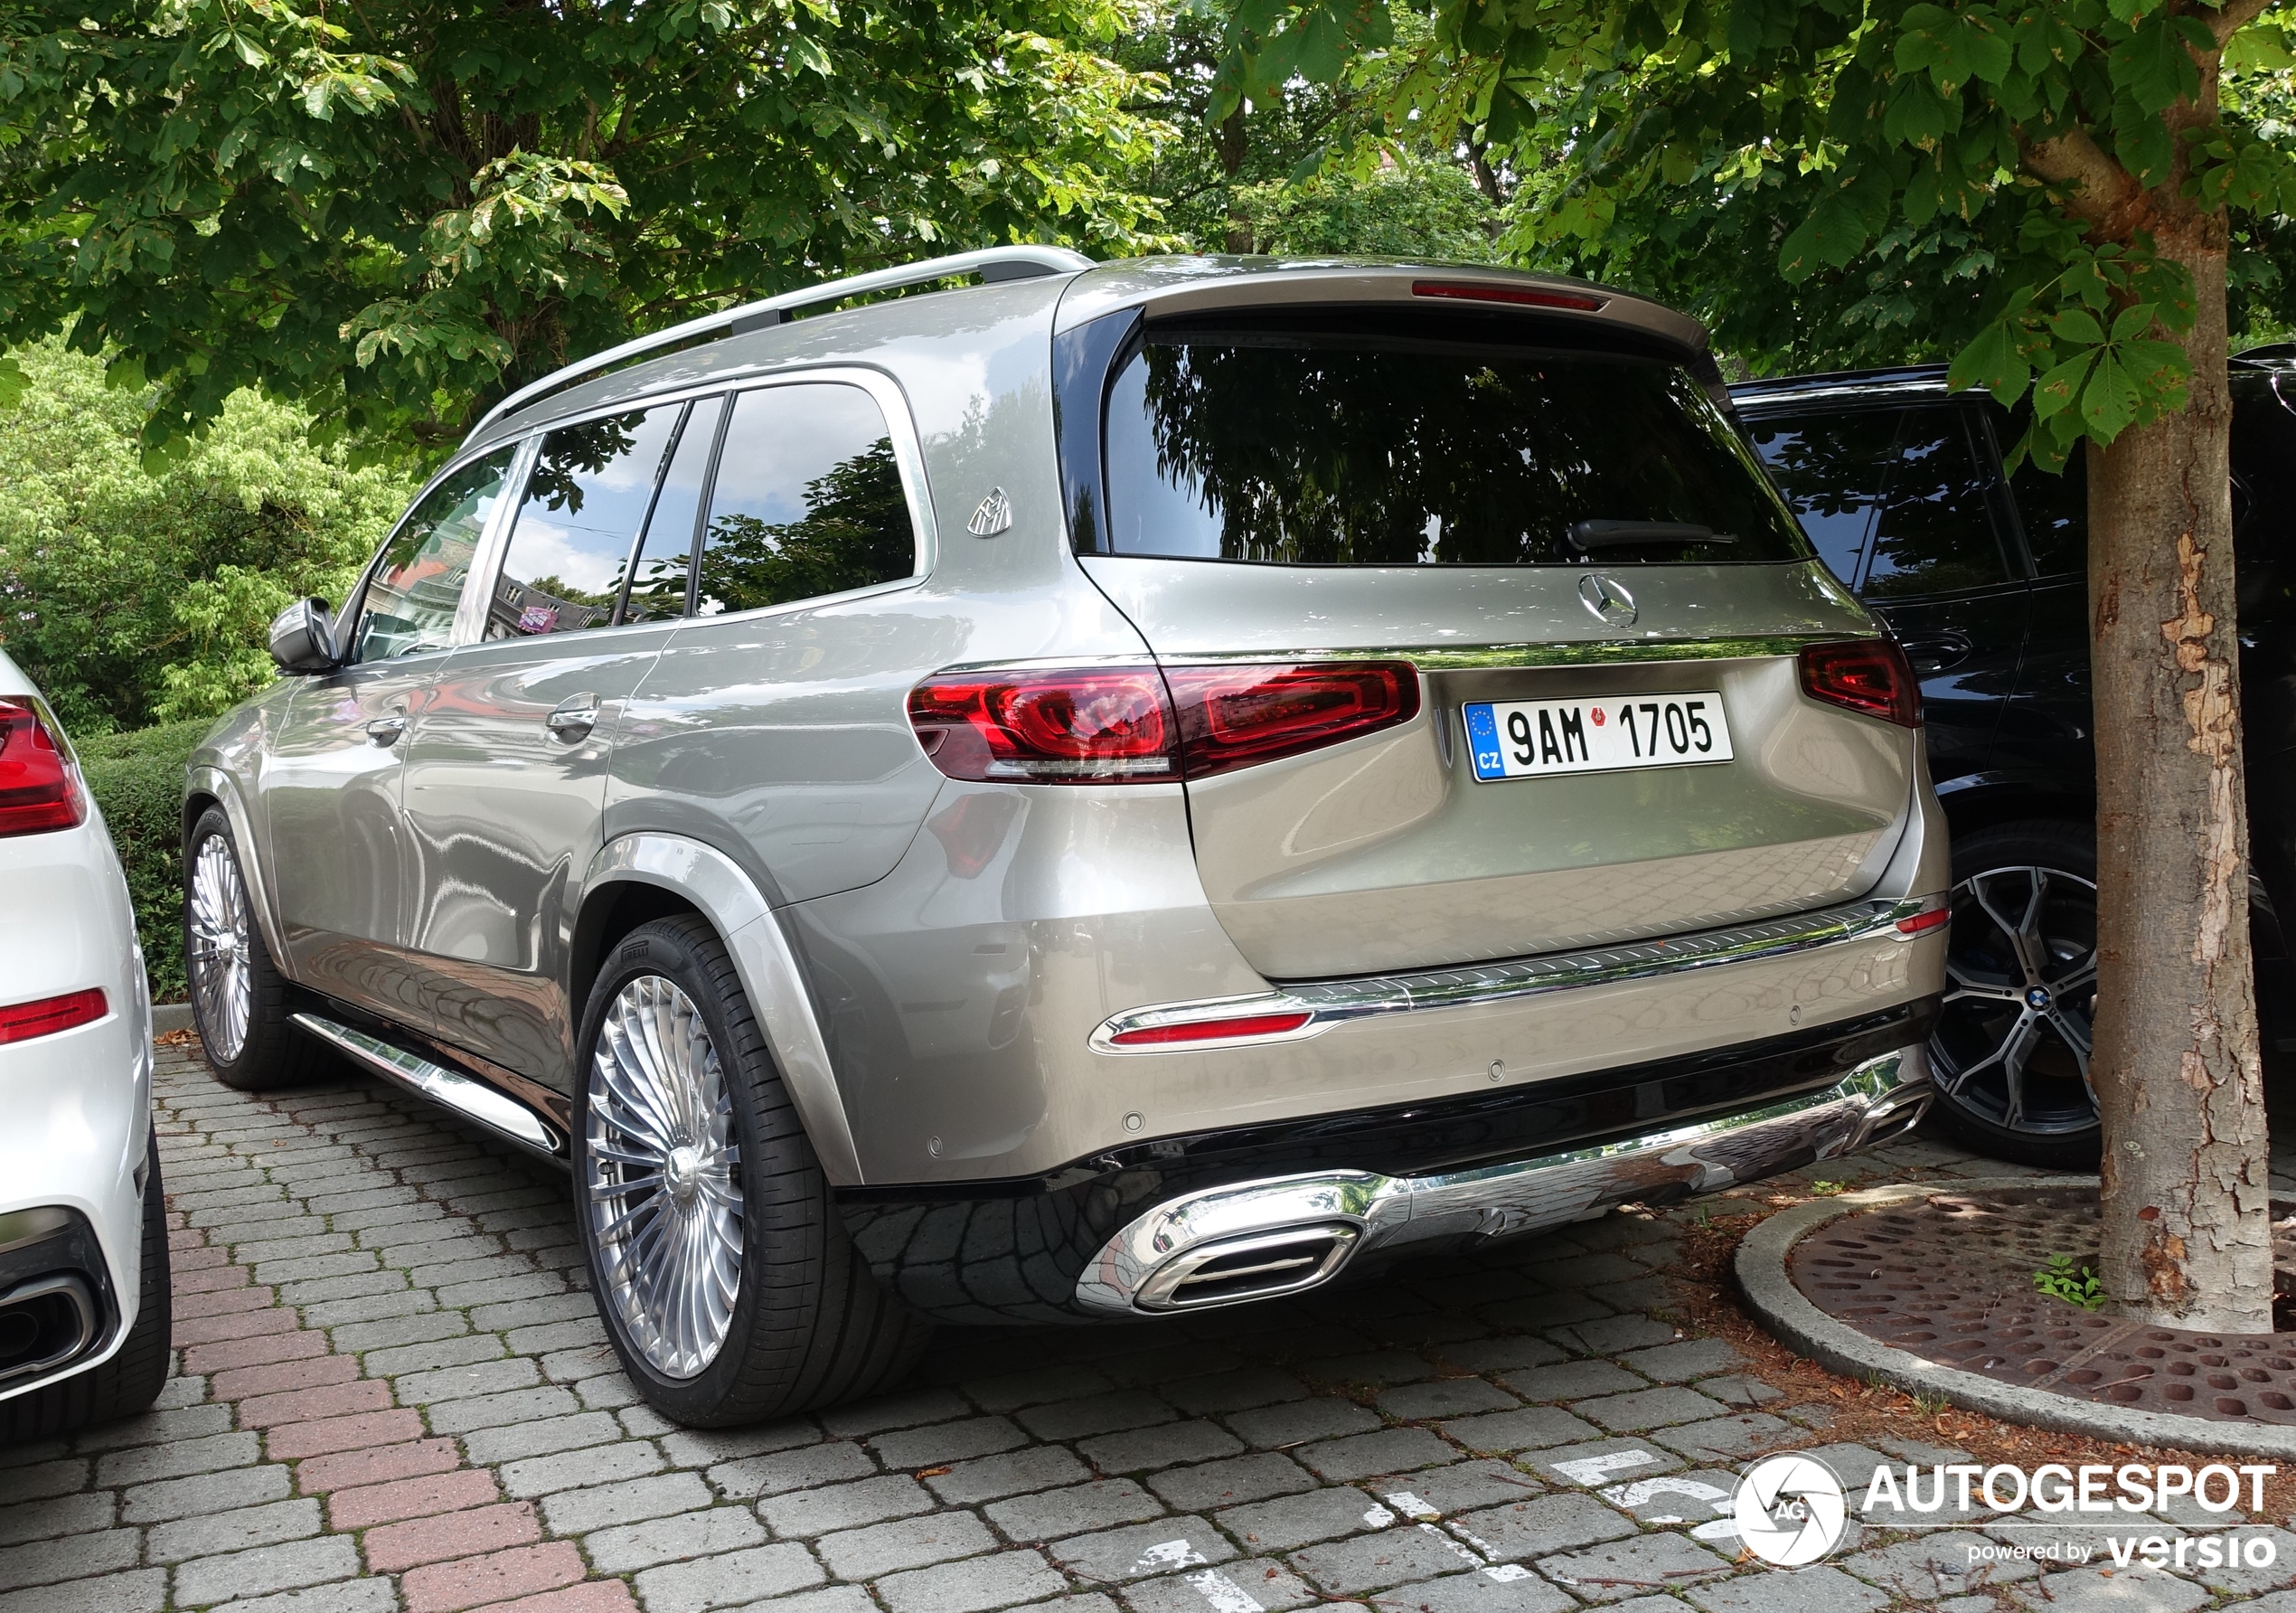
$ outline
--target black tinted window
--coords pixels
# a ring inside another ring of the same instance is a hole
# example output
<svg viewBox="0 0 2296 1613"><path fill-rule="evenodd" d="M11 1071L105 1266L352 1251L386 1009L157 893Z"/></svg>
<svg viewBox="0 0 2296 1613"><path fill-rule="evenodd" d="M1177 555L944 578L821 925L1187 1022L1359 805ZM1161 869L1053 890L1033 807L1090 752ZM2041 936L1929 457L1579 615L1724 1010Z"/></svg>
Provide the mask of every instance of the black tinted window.
<svg viewBox="0 0 2296 1613"><path fill-rule="evenodd" d="M705 615L757 608L911 577L917 569L914 534L888 427L874 400L856 387L821 384L776 387L738 394L720 453L701 560L698 611Z"/></svg>
<svg viewBox="0 0 2296 1613"><path fill-rule="evenodd" d="M2086 571L2086 509L2085 461L2083 445L2077 444L2060 474L2051 474L2036 467L2028 458L2010 478L2010 486L2037 575L2080 575Z"/></svg>
<svg viewBox="0 0 2296 1613"><path fill-rule="evenodd" d="M1897 597L1922 595L2003 583L2009 575L1989 508L1990 469L1975 450L1970 414L1957 405L1908 409L1900 434L1896 464L1875 534L1861 591L1869 596Z"/></svg>
<svg viewBox="0 0 2296 1613"><path fill-rule="evenodd" d="M1846 586L1856 587L1886 484L1899 420L1897 410L1878 410L1820 416L1763 417L1749 423L1748 435L1776 487L1794 512L1823 561Z"/></svg>
<svg viewBox="0 0 2296 1613"><path fill-rule="evenodd" d="M494 637L560 632L609 625L665 457L683 410L680 404L588 420L545 435L529 478L490 609L486 635Z"/></svg>
<svg viewBox="0 0 2296 1613"><path fill-rule="evenodd" d="M1115 553L1283 563L1364 565L1578 563L1591 552L1605 561L1793 560L1808 552L1727 421L1686 373L1660 362L1331 334L1157 333L1119 370L1107 403L1104 466Z"/></svg>

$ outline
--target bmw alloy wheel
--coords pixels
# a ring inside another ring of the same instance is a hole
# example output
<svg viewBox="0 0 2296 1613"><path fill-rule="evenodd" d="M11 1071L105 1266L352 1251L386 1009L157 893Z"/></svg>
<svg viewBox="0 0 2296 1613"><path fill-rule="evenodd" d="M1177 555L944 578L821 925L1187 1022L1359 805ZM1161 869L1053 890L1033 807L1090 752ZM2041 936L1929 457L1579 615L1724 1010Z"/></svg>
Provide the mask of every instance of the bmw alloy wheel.
<svg viewBox="0 0 2296 1613"><path fill-rule="evenodd" d="M725 1344L739 1290L744 1233L739 1162L725 1071L700 1011L684 991L660 975L644 975L623 986L599 1026L588 1088L583 1193L604 1292L632 1345L664 1379L689 1380L704 1371Z"/></svg>
<svg viewBox="0 0 2296 1613"><path fill-rule="evenodd" d="M2096 995L2096 892L2094 882L2061 869L2014 865L1988 868L1955 884L1943 1013L1933 1042L1933 1061L1942 1099L1998 1127L2035 1137L2065 1137L2097 1127L2100 1117L2088 1071Z"/></svg>
<svg viewBox="0 0 2296 1613"><path fill-rule="evenodd" d="M189 933L186 965L198 1009L202 1038L214 1056L227 1062L237 1059L246 1042L252 1012L253 981L249 960L250 918L244 883L230 843L221 835L210 835L198 847L192 870L188 904Z"/></svg>

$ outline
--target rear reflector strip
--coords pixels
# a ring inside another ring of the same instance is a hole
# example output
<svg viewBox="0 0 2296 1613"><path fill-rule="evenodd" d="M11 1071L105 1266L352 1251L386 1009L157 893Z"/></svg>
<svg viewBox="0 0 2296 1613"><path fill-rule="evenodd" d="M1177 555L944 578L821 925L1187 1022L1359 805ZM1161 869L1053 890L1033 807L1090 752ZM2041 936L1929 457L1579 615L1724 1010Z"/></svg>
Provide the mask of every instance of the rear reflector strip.
<svg viewBox="0 0 2296 1613"><path fill-rule="evenodd" d="M107 997L101 989L93 987L52 997L0 1007L0 1045L26 1041L70 1030L102 1018L108 1012Z"/></svg>
<svg viewBox="0 0 2296 1613"><path fill-rule="evenodd" d="M1107 1038L1108 1045L1123 1049L1156 1048L1169 1049L1191 1043L1281 1036L1304 1028L1314 1016L1309 1012L1283 1012L1149 1026L1121 1032Z"/></svg>
<svg viewBox="0 0 2296 1613"><path fill-rule="evenodd" d="M1413 295L1419 297L1592 312L1604 307L1607 298L1580 293L1470 282L1414 281Z"/></svg>
<svg viewBox="0 0 2296 1613"><path fill-rule="evenodd" d="M1919 913L1897 921L1895 928L1902 935L1915 936L1935 929L1948 923L1951 918L1951 910L1943 905L1931 910Z"/></svg>

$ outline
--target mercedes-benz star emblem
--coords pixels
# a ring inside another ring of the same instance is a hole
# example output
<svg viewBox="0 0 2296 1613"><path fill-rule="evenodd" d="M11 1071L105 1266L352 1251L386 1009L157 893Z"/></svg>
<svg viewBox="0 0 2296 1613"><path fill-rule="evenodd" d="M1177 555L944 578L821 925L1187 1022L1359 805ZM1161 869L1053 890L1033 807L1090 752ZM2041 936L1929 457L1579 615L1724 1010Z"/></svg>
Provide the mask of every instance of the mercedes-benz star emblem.
<svg viewBox="0 0 2296 1613"><path fill-rule="evenodd" d="M1578 592L1586 608L1607 625L1619 627L1631 627L1637 618L1638 608L1631 593L1621 584L1598 573L1587 573L1578 580Z"/></svg>
<svg viewBox="0 0 2296 1613"><path fill-rule="evenodd" d="M1799 1567L1820 1561L1840 1543L1847 1523L1847 1502L1841 1481L1822 1460L1809 1456L1790 1454L1766 1457L1746 1469L1735 1494L1732 1512L1744 1544L1759 1558L1782 1567Z"/></svg>

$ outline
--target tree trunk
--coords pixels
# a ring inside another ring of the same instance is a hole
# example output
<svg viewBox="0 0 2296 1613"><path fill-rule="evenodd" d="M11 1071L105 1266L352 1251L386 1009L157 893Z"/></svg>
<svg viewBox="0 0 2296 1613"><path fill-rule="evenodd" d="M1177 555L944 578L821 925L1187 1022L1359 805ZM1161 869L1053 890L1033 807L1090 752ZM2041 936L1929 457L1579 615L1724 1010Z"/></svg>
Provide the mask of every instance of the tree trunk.
<svg viewBox="0 0 2296 1613"><path fill-rule="evenodd" d="M2194 327L2180 339L2193 368L2188 409L2088 450L2091 607L2099 814L2099 991L2091 1073L2103 1118L2102 1277L2122 1316L2209 1332L2263 1332L2272 1328L2267 1148L2250 944L2230 504L2225 217L2172 202L2149 220L2159 251L2189 270L2197 307Z"/></svg>
<svg viewBox="0 0 2296 1613"><path fill-rule="evenodd" d="M1242 208L1237 186L1248 148L1245 105L1240 101L1234 111L1217 127L1215 146L1227 184L1227 219L1225 250L1233 254L1250 254L1254 249L1254 235L1250 222Z"/></svg>

